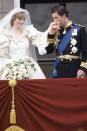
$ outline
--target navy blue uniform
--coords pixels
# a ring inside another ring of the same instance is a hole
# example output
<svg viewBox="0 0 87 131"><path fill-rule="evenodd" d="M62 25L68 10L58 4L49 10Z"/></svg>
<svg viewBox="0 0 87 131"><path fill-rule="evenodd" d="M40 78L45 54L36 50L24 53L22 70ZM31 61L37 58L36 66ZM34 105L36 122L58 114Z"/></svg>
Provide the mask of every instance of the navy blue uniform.
<svg viewBox="0 0 87 131"><path fill-rule="evenodd" d="M85 29L86 28L80 25L74 24L72 24L70 25L66 28L61 28L60 30L56 36L54 35L48 34L48 42L50 43L49 46L46 47L46 50L48 54L52 53L54 50L56 53L56 59L53 66L53 70L52 77L55 78L72 78L77 76L77 72L79 68L80 69L86 72L87 75L87 34ZM56 41L55 45L54 42L54 41ZM65 44L67 45L64 45ZM63 48L65 49L62 49Z"/></svg>

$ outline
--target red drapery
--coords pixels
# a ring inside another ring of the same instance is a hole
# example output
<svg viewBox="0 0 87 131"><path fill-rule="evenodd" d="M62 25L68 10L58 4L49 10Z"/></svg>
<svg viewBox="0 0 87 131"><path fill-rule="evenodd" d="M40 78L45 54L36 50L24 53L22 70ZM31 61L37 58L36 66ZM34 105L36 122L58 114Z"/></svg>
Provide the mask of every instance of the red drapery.
<svg viewBox="0 0 87 131"><path fill-rule="evenodd" d="M87 131L87 79L81 79L73 78L75 79L70 78L66 78L64 79L56 79L36 80L21 80L17 81L17 85L15 89L15 101L16 109L17 121L17 125L26 130L27 131ZM11 107L11 89L8 84L8 81L2 80L4 81L0 81L0 131L3 131L10 126L9 123L9 115Z"/></svg>

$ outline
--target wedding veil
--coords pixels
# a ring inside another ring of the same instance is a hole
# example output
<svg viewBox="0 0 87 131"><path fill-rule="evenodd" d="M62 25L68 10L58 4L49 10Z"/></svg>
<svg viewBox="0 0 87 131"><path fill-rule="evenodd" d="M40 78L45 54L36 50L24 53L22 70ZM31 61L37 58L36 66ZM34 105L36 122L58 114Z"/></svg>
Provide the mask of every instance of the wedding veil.
<svg viewBox="0 0 87 131"><path fill-rule="evenodd" d="M25 24L28 25L32 24L31 23L31 21L29 13L26 9L19 8L15 8L11 10L5 17L0 20L0 33L5 29L6 29L10 30L11 26L11 23L10 22L12 18L12 16L16 14L21 12L25 13L27 17L26 22ZM36 60L37 60L36 55L35 48L34 45L33 47L31 43L30 46L31 49L30 49L32 57Z"/></svg>

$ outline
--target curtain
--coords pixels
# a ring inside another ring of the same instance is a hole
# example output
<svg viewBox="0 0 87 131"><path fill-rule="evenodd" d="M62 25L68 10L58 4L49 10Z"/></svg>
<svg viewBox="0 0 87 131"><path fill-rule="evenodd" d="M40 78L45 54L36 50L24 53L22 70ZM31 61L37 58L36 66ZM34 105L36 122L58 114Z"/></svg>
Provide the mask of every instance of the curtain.
<svg viewBox="0 0 87 131"><path fill-rule="evenodd" d="M19 80L17 81L17 85L15 88L15 100L17 120L17 126L19 126L27 131L87 131L87 80L86 78L80 79L82 78L62 78L60 79L52 79L32 80ZM11 87L9 87L8 82L7 80L1 80L0 83L0 131L3 131L10 126L9 121L9 116L11 108L11 100L12 96L11 91Z"/></svg>

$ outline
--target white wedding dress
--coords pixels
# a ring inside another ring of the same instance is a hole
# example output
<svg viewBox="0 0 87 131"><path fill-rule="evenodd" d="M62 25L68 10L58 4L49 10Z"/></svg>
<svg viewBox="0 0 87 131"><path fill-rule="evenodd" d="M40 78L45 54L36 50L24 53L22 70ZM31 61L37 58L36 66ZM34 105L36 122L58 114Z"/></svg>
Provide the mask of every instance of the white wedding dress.
<svg viewBox="0 0 87 131"><path fill-rule="evenodd" d="M37 70L33 73L31 78L29 79L44 79L46 78L40 67L37 63L36 61L35 54L33 52L33 46L36 46L37 47L39 52L41 55L46 53L45 47L47 46L47 36L46 38L47 33L42 33L36 30L33 26L34 25L29 25L31 26L27 26L24 30L23 33L20 38L16 38L11 31L6 30L1 34L0 35L0 79L2 80L6 79L5 74L6 69L6 65L15 60L16 58L16 60L20 58L28 57L31 58L31 59L35 65L35 66Z"/></svg>

